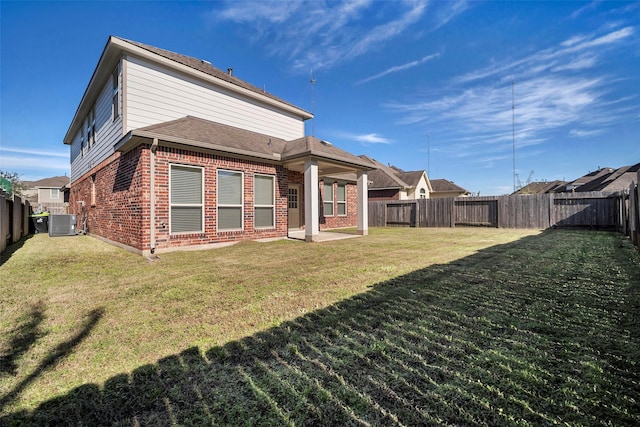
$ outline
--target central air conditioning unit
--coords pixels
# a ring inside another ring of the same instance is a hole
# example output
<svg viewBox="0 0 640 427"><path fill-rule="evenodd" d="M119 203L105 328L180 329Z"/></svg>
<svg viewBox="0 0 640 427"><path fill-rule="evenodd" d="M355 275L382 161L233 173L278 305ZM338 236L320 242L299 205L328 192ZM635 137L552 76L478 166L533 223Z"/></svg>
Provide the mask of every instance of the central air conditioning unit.
<svg viewBox="0 0 640 427"><path fill-rule="evenodd" d="M66 215L61 214L57 215L49 215L49 236L53 237L58 236L73 236L77 234L76 229L77 215Z"/></svg>

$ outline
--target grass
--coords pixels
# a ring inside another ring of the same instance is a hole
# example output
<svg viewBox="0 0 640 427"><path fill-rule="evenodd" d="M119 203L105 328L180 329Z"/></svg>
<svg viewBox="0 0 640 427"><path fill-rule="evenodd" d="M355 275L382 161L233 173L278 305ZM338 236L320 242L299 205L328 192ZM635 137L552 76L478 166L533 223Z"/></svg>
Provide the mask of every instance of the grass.
<svg viewBox="0 0 640 427"><path fill-rule="evenodd" d="M640 425L640 256L624 237L613 233L573 231L538 232L473 228L469 229L373 229L368 237L316 244L286 241L266 243L248 242L217 250L166 254L153 263L85 236L52 238L36 234L0 264L0 425L221 425Z"/></svg>

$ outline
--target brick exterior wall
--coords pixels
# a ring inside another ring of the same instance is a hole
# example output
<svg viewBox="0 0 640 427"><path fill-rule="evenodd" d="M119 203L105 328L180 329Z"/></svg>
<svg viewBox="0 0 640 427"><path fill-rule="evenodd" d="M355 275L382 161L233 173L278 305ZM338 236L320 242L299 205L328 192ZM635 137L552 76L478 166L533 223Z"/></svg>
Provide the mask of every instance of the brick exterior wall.
<svg viewBox="0 0 640 427"><path fill-rule="evenodd" d="M139 250L148 249L144 244L144 236L148 239L149 207L142 202L149 199L148 187L149 183L148 159L149 151L139 147L125 154L116 153L95 167L82 177L71 184L69 211L78 215L78 229L82 228L83 211L81 201L85 206L88 232Z"/></svg>
<svg viewBox="0 0 640 427"><path fill-rule="evenodd" d="M300 184L299 204L301 212L301 226L304 226L304 174L290 171L279 165L165 147L158 147L155 157L155 207L155 249L159 251L191 246L268 238L286 237L288 229L288 207L287 200L289 183ZM87 216L87 232L146 254L151 250L151 222L150 195L151 175L150 162L151 154L149 145L141 145L126 154L116 153L70 185L70 212L78 215L78 228L82 228L82 219L85 212ZM171 165L203 167L204 179L204 231L200 233L170 234L170 221L169 178ZM243 229L234 231L217 231L216 179L218 169L243 172L244 201L243 220ZM264 229L254 227L254 177L256 173L275 176L275 227ZM357 225L357 185L346 183L347 199L347 216L337 216L337 183L334 182L334 216L324 216L322 212L323 181L320 185L320 229L352 227Z"/></svg>
<svg viewBox="0 0 640 427"><path fill-rule="evenodd" d="M324 189L324 183L322 180L320 183L319 197L320 216L320 230L336 228L354 227L357 226L357 185L350 183L346 183L347 205L347 215L337 215L338 207L337 200L338 196L337 191L337 182L333 182L334 206L334 216L325 216L323 211Z"/></svg>

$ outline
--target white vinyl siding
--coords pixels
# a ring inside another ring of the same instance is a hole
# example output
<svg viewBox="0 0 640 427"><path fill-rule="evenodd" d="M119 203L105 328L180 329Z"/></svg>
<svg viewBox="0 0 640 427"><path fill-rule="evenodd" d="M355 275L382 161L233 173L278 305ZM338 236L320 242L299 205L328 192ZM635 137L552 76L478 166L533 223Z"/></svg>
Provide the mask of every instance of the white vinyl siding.
<svg viewBox="0 0 640 427"><path fill-rule="evenodd" d="M288 140L296 139L304 136L304 121L299 117L276 108L242 96L208 82L197 79L129 55L127 59L127 79L126 86L127 106L125 110L127 127L126 131L167 121L179 119L188 115Z"/></svg>
<svg viewBox="0 0 640 427"><path fill-rule="evenodd" d="M347 203L346 188L346 184L337 184L337 214L340 216L347 216Z"/></svg>
<svg viewBox="0 0 640 427"><path fill-rule="evenodd" d="M217 228L220 231L237 230L243 230L243 172L218 170L217 175Z"/></svg>
<svg viewBox="0 0 640 427"><path fill-rule="evenodd" d="M93 109L95 120L95 138L91 150L87 150L87 139L85 121L86 117L82 117L82 124L71 144L70 150L71 164L71 182L75 181L101 162L114 153L114 145L123 136L122 125L122 116L115 121L112 120L112 78L108 78L96 100ZM81 144L81 132L84 132L84 155L82 155Z"/></svg>
<svg viewBox="0 0 640 427"><path fill-rule="evenodd" d="M328 184L324 183L323 200L323 214L325 217L334 215L334 197L333 184Z"/></svg>
<svg viewBox="0 0 640 427"><path fill-rule="evenodd" d="M261 175L256 174L254 179L255 203L254 207L255 211L254 216L255 228L273 228L275 225L275 179L273 176Z"/></svg>
<svg viewBox="0 0 640 427"><path fill-rule="evenodd" d="M203 172L202 168L177 165L171 165L170 176L170 230L171 234L189 233L198 233L203 232Z"/></svg>

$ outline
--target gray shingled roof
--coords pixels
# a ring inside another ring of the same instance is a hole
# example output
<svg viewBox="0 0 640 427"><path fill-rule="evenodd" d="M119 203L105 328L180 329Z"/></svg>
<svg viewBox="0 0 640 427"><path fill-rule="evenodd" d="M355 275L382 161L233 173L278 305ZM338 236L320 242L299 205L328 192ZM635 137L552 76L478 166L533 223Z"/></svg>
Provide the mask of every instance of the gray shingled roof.
<svg viewBox="0 0 640 427"><path fill-rule="evenodd" d="M566 181L555 180L551 181L532 182L525 186L520 189L512 194L536 194L553 193L563 191L567 185Z"/></svg>
<svg viewBox="0 0 640 427"><path fill-rule="evenodd" d="M66 176L57 176L55 177L45 178L40 180L34 181L26 181L22 183L29 188L61 188L66 185L70 184L70 178Z"/></svg>
<svg viewBox="0 0 640 427"><path fill-rule="evenodd" d="M422 177L425 172L423 171L409 171L407 172L401 172L397 173L400 179L401 179L412 187L414 187L418 186Z"/></svg>
<svg viewBox="0 0 640 427"><path fill-rule="evenodd" d="M603 168L579 178L567 185L576 185L575 192L604 191L618 191L628 189L632 181L637 180L637 173L640 168L640 163L630 166L625 166L617 169L607 168Z"/></svg>
<svg viewBox="0 0 640 427"><path fill-rule="evenodd" d="M289 141L191 116L187 116L180 119L153 125L131 131L131 137L156 138L162 141L234 154L239 154L259 158L283 161L310 156L346 163L366 169L373 167L370 163L329 143L310 136ZM128 151L131 143L135 143L132 138L125 138L116 148L122 151Z"/></svg>
<svg viewBox="0 0 640 427"><path fill-rule="evenodd" d="M456 192L469 193L467 190L446 179L432 179L430 180L433 192Z"/></svg>
<svg viewBox="0 0 640 427"><path fill-rule="evenodd" d="M395 188L402 189L413 187L399 176L398 177L398 172L395 168L385 165L378 161L365 155L359 155L360 158L371 163L376 169L369 172L368 175L368 179L371 184L368 190L383 189L391 189Z"/></svg>
<svg viewBox="0 0 640 427"><path fill-rule="evenodd" d="M167 141L181 143L187 145L194 145L215 150L235 152L241 151L261 157L273 158L274 152L279 157L286 145L286 141L281 139L199 118L190 116L179 119L148 126L132 131L136 135L154 137Z"/></svg>

